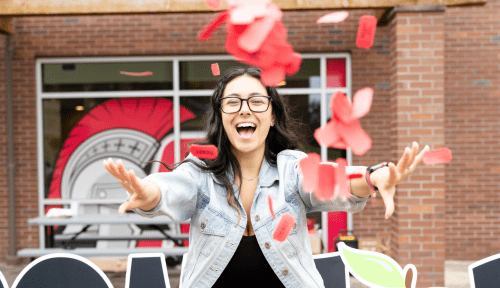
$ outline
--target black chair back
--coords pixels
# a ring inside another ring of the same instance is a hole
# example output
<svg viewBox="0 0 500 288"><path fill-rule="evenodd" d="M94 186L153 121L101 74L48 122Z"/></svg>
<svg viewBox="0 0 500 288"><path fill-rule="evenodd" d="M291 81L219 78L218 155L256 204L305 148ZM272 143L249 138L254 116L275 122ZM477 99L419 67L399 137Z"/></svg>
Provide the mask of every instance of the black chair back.
<svg viewBox="0 0 500 288"><path fill-rule="evenodd" d="M316 267L323 279L326 288L350 288L350 280L349 273L341 259L340 252L331 253L314 255L313 256Z"/></svg>

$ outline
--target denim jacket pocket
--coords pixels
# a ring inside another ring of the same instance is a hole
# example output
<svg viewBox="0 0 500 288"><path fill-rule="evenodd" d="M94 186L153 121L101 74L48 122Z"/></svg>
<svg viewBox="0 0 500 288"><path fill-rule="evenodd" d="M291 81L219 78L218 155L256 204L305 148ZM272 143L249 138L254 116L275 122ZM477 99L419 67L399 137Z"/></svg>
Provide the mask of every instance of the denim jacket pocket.
<svg viewBox="0 0 500 288"><path fill-rule="evenodd" d="M211 253L217 246L224 237L228 235L230 228L230 222L228 217L226 217L224 213L216 209L209 204L200 214L198 220L198 224L201 230L201 236L202 238L199 244L199 250L201 254L208 257Z"/></svg>
<svg viewBox="0 0 500 288"><path fill-rule="evenodd" d="M281 243L276 241L275 242L277 246L288 258L292 258L297 256L297 241L293 241L291 238L297 237L297 225L300 220L300 213L293 208L292 208L289 203L281 207L275 214L276 218L269 221L266 225L269 233L270 233L271 237L276 229L283 214L287 213L291 215L295 218L296 225L292 229L288 237L285 241Z"/></svg>

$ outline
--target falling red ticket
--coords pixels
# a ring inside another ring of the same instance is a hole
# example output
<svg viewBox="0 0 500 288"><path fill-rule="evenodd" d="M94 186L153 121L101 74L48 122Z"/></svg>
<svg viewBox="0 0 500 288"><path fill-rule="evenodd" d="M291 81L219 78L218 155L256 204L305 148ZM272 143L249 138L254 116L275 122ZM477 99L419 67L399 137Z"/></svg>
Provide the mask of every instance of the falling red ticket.
<svg viewBox="0 0 500 288"><path fill-rule="evenodd" d="M153 75L153 72L149 71L141 72L134 72L120 71L119 73L123 75L136 77L140 77L149 76Z"/></svg>
<svg viewBox="0 0 500 288"><path fill-rule="evenodd" d="M268 202L270 211L273 218L275 218L275 214L274 214L272 202L272 198L270 194L268 194Z"/></svg>
<svg viewBox="0 0 500 288"><path fill-rule="evenodd" d="M279 242L283 242L286 240L295 224L295 218L291 215L287 213L286 213L281 216L281 217L279 222L274 232L273 233L273 239Z"/></svg>
<svg viewBox="0 0 500 288"><path fill-rule="evenodd" d="M317 185L314 194L317 199L323 201L328 201L332 200L335 196L336 168L329 163L320 163L319 168L319 177Z"/></svg>
<svg viewBox="0 0 500 288"><path fill-rule="evenodd" d="M337 188L336 191L336 195L341 198L344 199L349 199L351 194L350 191L345 171L347 164L348 164L346 159L340 158L335 161L338 165L335 170L335 176Z"/></svg>
<svg viewBox="0 0 500 288"><path fill-rule="evenodd" d="M309 193L313 192L315 189L318 181L319 169L319 164L321 160L320 156L315 153L309 153L306 158L301 159L299 162L300 171L303 177L302 182L302 186L304 190Z"/></svg>
<svg viewBox="0 0 500 288"><path fill-rule="evenodd" d="M349 13L345 11L340 11L342 12L335 12L327 14L318 19L316 23L318 24L323 23L338 23L344 21L349 15Z"/></svg>
<svg viewBox="0 0 500 288"><path fill-rule="evenodd" d="M373 44L374 39L376 30L377 22L377 18L373 16L369 15L363 15L360 19L358 28L358 32L356 42L357 47L365 49L369 49Z"/></svg>
<svg viewBox="0 0 500 288"><path fill-rule="evenodd" d="M218 63L215 63L211 64L211 69L214 76L216 76L220 75L220 71Z"/></svg>
<svg viewBox="0 0 500 288"><path fill-rule="evenodd" d="M190 148L190 152L192 155L201 159L216 159L218 154L218 150L216 146L214 145L191 145Z"/></svg>
<svg viewBox="0 0 500 288"><path fill-rule="evenodd" d="M368 151L371 147L371 139L365 131L361 128L359 118L367 114L372 104L373 90L367 87L356 92L352 105L349 99L344 93L339 90L334 93L330 101L330 108L332 113L331 120L325 125L315 130L314 137L320 145L340 149L345 149L348 147L357 155L362 155Z"/></svg>
<svg viewBox="0 0 500 288"><path fill-rule="evenodd" d="M207 40L226 20L229 16L229 11L225 10L216 15L200 32L198 35L198 40L201 41Z"/></svg>
<svg viewBox="0 0 500 288"><path fill-rule="evenodd" d="M424 153L423 159L423 163L426 165L432 165L448 163L452 160L452 154L450 149L446 147L445 148L437 149L428 151Z"/></svg>
<svg viewBox="0 0 500 288"><path fill-rule="evenodd" d="M222 2L222 0L205 0L207 5L208 6L212 9L215 10L219 8Z"/></svg>

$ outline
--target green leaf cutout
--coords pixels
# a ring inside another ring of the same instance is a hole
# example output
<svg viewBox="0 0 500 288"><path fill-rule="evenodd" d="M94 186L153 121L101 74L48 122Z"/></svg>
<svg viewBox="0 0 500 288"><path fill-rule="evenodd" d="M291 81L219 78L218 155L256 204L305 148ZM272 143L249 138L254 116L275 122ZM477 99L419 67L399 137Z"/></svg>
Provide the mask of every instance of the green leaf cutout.
<svg viewBox="0 0 500 288"><path fill-rule="evenodd" d="M342 242L338 242L338 247L343 261L346 266L357 279L369 286L375 288L380 287L405 288L405 281L403 271L397 262L391 258L381 253L355 249L347 246Z"/></svg>

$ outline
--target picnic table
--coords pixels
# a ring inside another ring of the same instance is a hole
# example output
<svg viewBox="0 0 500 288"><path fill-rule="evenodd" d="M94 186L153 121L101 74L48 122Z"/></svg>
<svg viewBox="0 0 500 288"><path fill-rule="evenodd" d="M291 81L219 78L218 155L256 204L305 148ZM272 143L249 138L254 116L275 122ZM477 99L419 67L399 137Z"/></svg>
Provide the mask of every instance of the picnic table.
<svg viewBox="0 0 500 288"><path fill-rule="evenodd" d="M43 247L39 249L22 249L17 252L18 257L29 257L33 260L34 258L53 253L59 253L63 252L77 254L83 256L116 256L118 255L127 256L132 253L156 253L160 252L166 255L176 256L180 256L188 252L188 248L183 245L182 240L186 240L189 238L187 234L181 235L171 233L160 228L160 225L169 224L174 224L189 223L189 221L179 222L173 221L167 216L159 216L152 218L143 217L132 212L121 215L117 214L95 215L89 214L75 215L71 217L61 218L53 218L44 216L33 218L28 220L28 225L38 226L40 225L49 227L50 232L47 241L47 248ZM167 240L171 240L180 247L166 248L159 247L153 248L108 248L104 249L94 248L80 248L68 249L69 245L79 240L110 240L114 241L121 240ZM154 235L149 234L147 235L88 235L87 230L90 226L101 224L129 224L146 225L152 228L157 233ZM54 230L54 226L64 226L67 225L83 225L83 227L79 232L69 235L55 235ZM55 248L55 240L63 242L63 248Z"/></svg>

